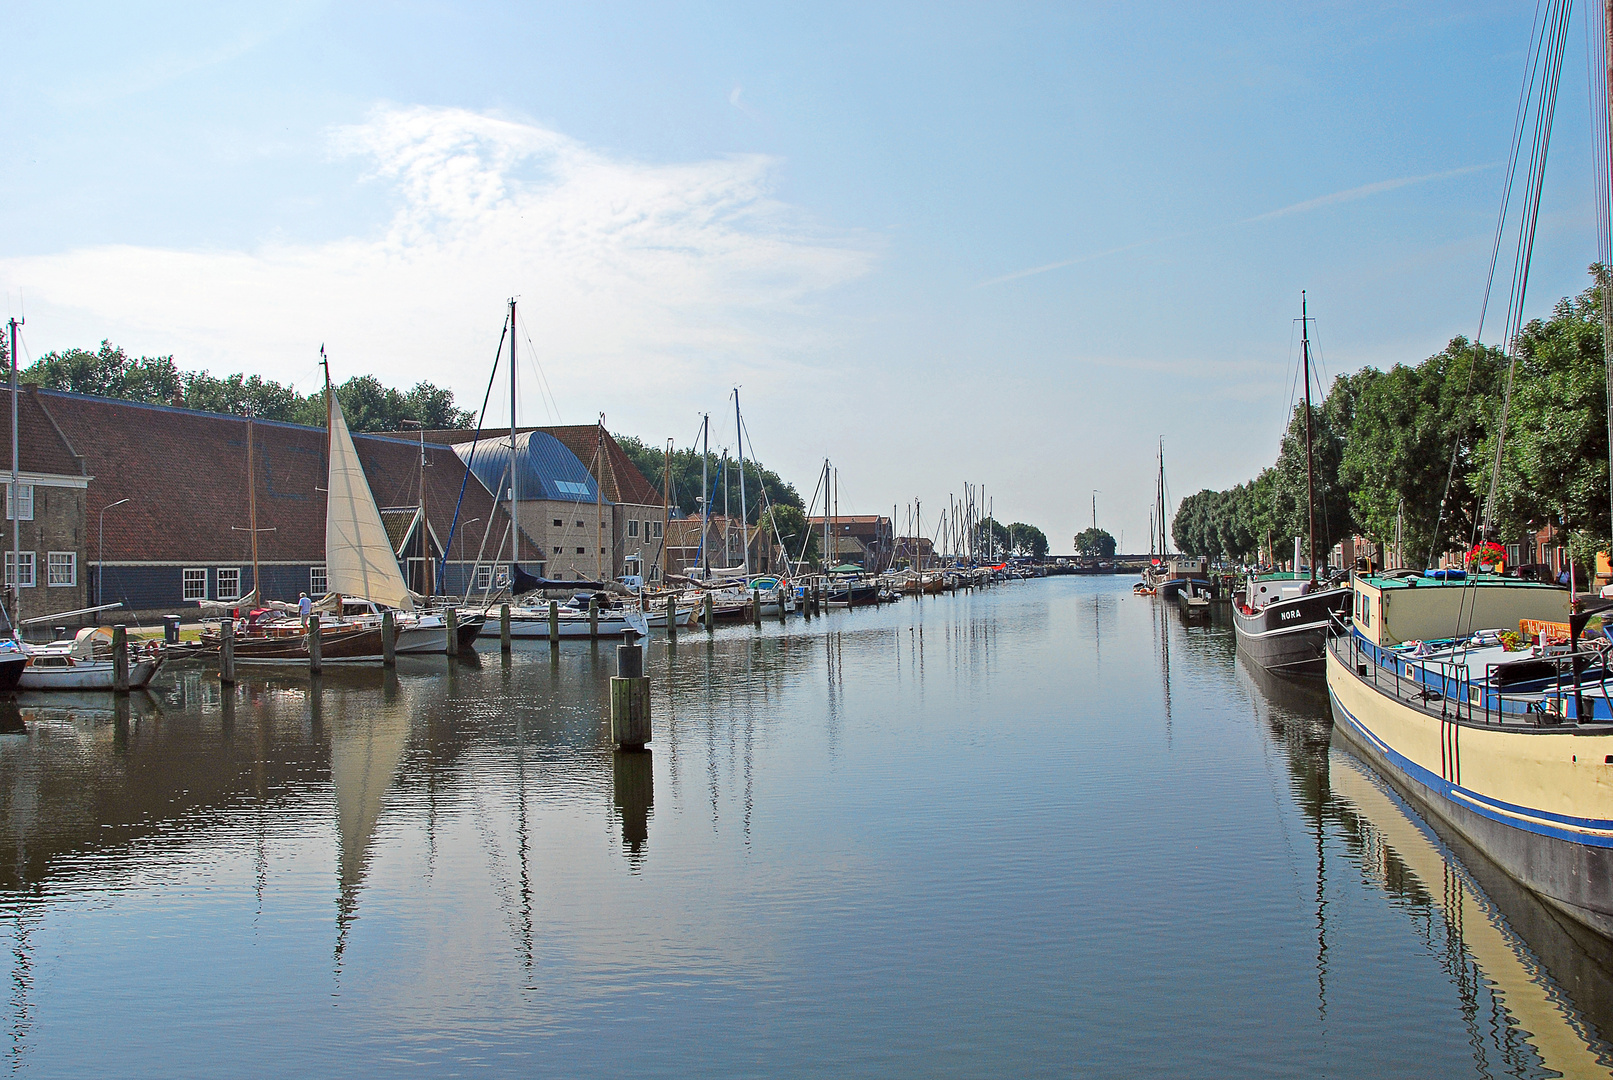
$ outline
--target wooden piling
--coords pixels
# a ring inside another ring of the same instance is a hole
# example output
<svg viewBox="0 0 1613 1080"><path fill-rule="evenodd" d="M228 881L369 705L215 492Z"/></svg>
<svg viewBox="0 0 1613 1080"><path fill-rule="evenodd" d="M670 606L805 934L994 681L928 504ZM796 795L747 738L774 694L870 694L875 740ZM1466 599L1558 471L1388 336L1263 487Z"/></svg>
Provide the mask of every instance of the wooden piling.
<svg viewBox="0 0 1613 1080"><path fill-rule="evenodd" d="M236 682L234 620L229 618L221 624L220 669L220 680L222 684L232 685Z"/></svg>
<svg viewBox="0 0 1613 1080"><path fill-rule="evenodd" d="M666 602L667 633L668 639L675 639L677 635L677 618L676 595L669 595Z"/></svg>
<svg viewBox="0 0 1613 1080"><path fill-rule="evenodd" d="M112 639L113 659L113 688L116 693L127 694L130 688L128 639L126 625L118 624L113 627Z"/></svg>
<svg viewBox="0 0 1613 1080"><path fill-rule="evenodd" d="M512 651L512 639L510 605L506 603L500 606L500 647L501 653L508 654Z"/></svg>
<svg viewBox="0 0 1613 1080"><path fill-rule="evenodd" d="M811 600L811 591L809 586L803 588L801 600L801 608L804 619L810 623L813 615Z"/></svg>
<svg viewBox="0 0 1613 1080"><path fill-rule="evenodd" d="M599 636L598 630L599 612L599 606L597 597L591 597L589 603L589 632L590 640L597 640Z"/></svg>
<svg viewBox="0 0 1613 1080"><path fill-rule="evenodd" d="M706 631L711 634L714 630L714 608L711 594L708 592L703 595L703 617Z"/></svg>
<svg viewBox="0 0 1613 1080"><path fill-rule="evenodd" d="M445 611L444 618L446 633L446 647L447 655L451 657L457 657L460 653L457 610L451 607Z"/></svg>
<svg viewBox="0 0 1613 1080"><path fill-rule="evenodd" d="M787 583L781 579L777 588L777 592L779 612L779 620L782 625L786 622L786 603L788 595L787 587Z"/></svg>
<svg viewBox="0 0 1613 1080"><path fill-rule="evenodd" d="M308 627L308 635L309 673L313 675L322 673L322 642L320 626L320 617L317 613L309 616Z"/></svg>
<svg viewBox="0 0 1613 1080"><path fill-rule="evenodd" d="M558 601L551 600L549 606L549 640L552 646L557 646L559 641L559 608Z"/></svg>
<svg viewBox="0 0 1613 1080"><path fill-rule="evenodd" d="M625 750L640 750L651 741L651 724L649 679L643 676L643 659L642 646L636 643L617 646L618 675L611 678L611 740Z"/></svg>
<svg viewBox="0 0 1613 1080"><path fill-rule="evenodd" d="M383 665L390 668L396 666L396 642L397 638L395 614L389 609L382 612L382 645Z"/></svg>
<svg viewBox="0 0 1613 1080"><path fill-rule="evenodd" d="M752 606L754 628L761 629L761 608L759 589L753 587Z"/></svg>

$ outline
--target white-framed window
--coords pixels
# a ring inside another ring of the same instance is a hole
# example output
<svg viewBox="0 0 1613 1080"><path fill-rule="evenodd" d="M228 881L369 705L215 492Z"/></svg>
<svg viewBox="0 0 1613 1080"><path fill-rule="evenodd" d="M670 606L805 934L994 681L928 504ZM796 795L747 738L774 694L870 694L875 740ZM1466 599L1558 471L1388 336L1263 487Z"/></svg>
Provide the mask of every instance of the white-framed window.
<svg viewBox="0 0 1613 1080"><path fill-rule="evenodd" d="M30 551L13 553L7 552L5 559L5 584L9 586L14 584L20 587L30 588L36 586L35 571L35 553ZM20 582L16 571L20 566Z"/></svg>
<svg viewBox="0 0 1613 1080"><path fill-rule="evenodd" d="M241 572L239 567L222 567L217 569L217 599L221 601L234 600L240 598L241 594L240 586Z"/></svg>
<svg viewBox="0 0 1613 1080"><path fill-rule="evenodd" d="M653 523L654 529L654 538L661 538L663 534L663 523L658 521Z"/></svg>
<svg viewBox="0 0 1613 1080"><path fill-rule="evenodd" d="M636 539L639 535L639 522L635 519L629 519L627 523L627 535Z"/></svg>
<svg viewBox="0 0 1613 1080"><path fill-rule="evenodd" d="M479 591L487 591L492 587L493 569L490 565L476 566L474 577L473 589Z"/></svg>
<svg viewBox="0 0 1613 1080"><path fill-rule="evenodd" d="M47 577L48 586L55 587L77 586L77 552L48 552Z"/></svg>
<svg viewBox="0 0 1613 1080"><path fill-rule="evenodd" d="M327 591L327 573L324 565L310 567L310 575L309 596L314 597L323 596Z"/></svg>
<svg viewBox="0 0 1613 1080"><path fill-rule="evenodd" d="M6 519L11 520L17 519L16 511L20 510L20 520L34 520L34 484L15 484L15 498L13 498L12 486L7 482Z"/></svg>
<svg viewBox="0 0 1613 1080"><path fill-rule="evenodd" d="M1509 544L1505 547L1507 563L1515 567L1520 562L1520 544Z"/></svg>
<svg viewBox="0 0 1613 1080"><path fill-rule="evenodd" d="M205 600L208 596L208 571L204 568L188 568L182 570L182 600Z"/></svg>

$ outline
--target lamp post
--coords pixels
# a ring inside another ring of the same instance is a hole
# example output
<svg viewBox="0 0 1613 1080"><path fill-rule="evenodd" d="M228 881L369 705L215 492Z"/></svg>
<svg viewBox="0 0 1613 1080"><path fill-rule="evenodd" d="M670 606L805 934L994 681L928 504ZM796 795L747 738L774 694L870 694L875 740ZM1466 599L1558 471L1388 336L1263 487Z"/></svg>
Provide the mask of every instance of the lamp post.
<svg viewBox="0 0 1613 1080"><path fill-rule="evenodd" d="M104 518L107 510L130 503L132 499L126 498L102 507L99 514L97 561L97 577L96 606L101 606L103 598L104 556Z"/></svg>

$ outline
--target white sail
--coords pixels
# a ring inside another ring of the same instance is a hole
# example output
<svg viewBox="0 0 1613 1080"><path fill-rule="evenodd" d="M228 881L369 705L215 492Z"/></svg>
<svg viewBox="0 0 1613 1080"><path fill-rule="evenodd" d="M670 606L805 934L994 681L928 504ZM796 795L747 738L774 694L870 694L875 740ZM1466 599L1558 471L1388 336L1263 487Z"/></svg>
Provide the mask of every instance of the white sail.
<svg viewBox="0 0 1613 1080"><path fill-rule="evenodd" d="M338 401L333 393L330 397L329 422L330 441L326 533L327 588L342 595L367 599L378 605L412 611L414 604L365 476Z"/></svg>

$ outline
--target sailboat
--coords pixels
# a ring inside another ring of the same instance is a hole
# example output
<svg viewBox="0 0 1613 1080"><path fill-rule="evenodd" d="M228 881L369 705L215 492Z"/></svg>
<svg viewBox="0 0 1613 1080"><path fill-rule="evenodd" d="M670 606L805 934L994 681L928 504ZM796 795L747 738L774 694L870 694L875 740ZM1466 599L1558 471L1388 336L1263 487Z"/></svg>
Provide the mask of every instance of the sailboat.
<svg viewBox="0 0 1613 1080"><path fill-rule="evenodd" d="M319 604L333 619L320 625L321 662L373 662L383 659L382 621L384 609L394 611L398 653L447 653L447 622L440 614L419 612L404 579L337 398L331 385L326 363L328 458L326 517L326 574L330 595ZM305 661L310 657L308 633L299 617L288 617L277 611L257 610L244 620L234 644L237 663L279 663ZM470 649L481 626L480 615L466 617L457 629L460 649ZM218 644L217 631L203 634L205 643Z"/></svg>
<svg viewBox="0 0 1613 1080"><path fill-rule="evenodd" d="M1296 541L1293 573L1250 574L1243 588L1234 596L1233 613L1238 648L1253 662L1269 670L1292 674L1319 674L1325 669L1324 648L1331 626L1350 611L1351 590L1347 582L1331 587L1318 587L1315 536L1314 470L1312 457L1310 375L1307 300L1302 291L1302 358L1305 383L1307 492L1308 574L1302 572L1298 537Z"/></svg>

